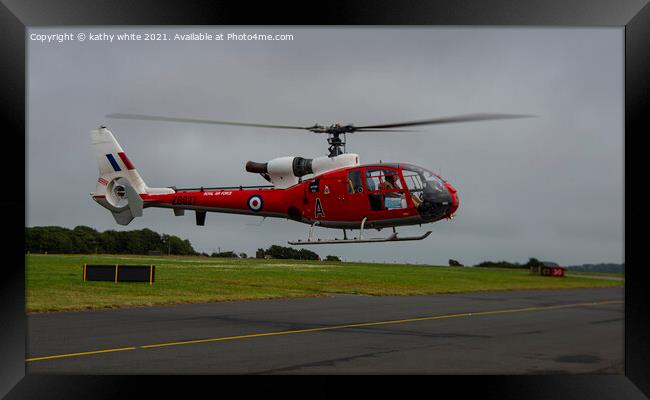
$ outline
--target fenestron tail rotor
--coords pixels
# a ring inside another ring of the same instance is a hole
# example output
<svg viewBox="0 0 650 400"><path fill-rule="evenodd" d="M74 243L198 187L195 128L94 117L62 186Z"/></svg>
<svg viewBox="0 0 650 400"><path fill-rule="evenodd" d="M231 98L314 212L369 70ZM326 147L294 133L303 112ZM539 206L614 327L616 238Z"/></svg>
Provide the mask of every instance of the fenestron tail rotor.
<svg viewBox="0 0 650 400"><path fill-rule="evenodd" d="M491 113L469 114L420 120L372 125L356 126L352 124L332 124L328 126L316 124L309 126L302 126L267 124L200 119L131 114L116 113L107 115L107 118L156 121L167 122L194 123L268 128L281 129L304 130L328 135L328 140L330 156L335 156L345 152L345 137L347 133L368 132L417 132L412 130L394 129L393 128L410 127L465 122L471 122L534 117L533 115L511 114L497 114ZM341 140L340 135L344 136Z"/></svg>

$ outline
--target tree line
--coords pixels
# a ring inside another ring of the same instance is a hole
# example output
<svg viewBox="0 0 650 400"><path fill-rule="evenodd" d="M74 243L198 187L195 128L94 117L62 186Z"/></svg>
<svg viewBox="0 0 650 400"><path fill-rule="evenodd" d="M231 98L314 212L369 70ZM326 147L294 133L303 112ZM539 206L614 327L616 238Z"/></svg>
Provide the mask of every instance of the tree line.
<svg viewBox="0 0 650 400"><path fill-rule="evenodd" d="M588 264L569 266L567 268L573 271L586 272L593 272L616 273L625 273L625 264L605 263L601 263L599 264Z"/></svg>
<svg viewBox="0 0 650 400"><path fill-rule="evenodd" d="M266 249L259 248L256 253L256 258L264 258L268 257L276 259L284 259L307 260L321 260L318 254L312 251L302 248L304 249L297 250L289 247L285 247L276 245L273 245Z"/></svg>
<svg viewBox="0 0 650 400"><path fill-rule="evenodd" d="M200 255L213 257L236 258L247 258L246 254L233 251L216 252L211 254L196 252L189 240L180 238L176 236L158 233L149 229L122 231L109 230L101 232L87 226L78 226L72 229L57 226L25 227L25 253L77 254L128 254L149 255L153 253L176 255ZM265 258L305 260L320 260L319 254L305 249L298 250L293 248L273 245L266 249L257 249L256 258ZM341 261L337 256L328 256L326 261Z"/></svg>
<svg viewBox="0 0 650 400"><path fill-rule="evenodd" d="M31 253L85 254L99 253L118 254L135 254L146 255L152 252L158 252L162 254L185 255L197 255L189 240L184 240L174 235L160 234L149 229L122 231L109 230L101 232L86 226L78 226L73 229L55 226L46 226L44 227L26 227L25 238L25 251Z"/></svg>
<svg viewBox="0 0 650 400"><path fill-rule="evenodd" d="M512 268L529 269L532 267L539 267L544 265L542 262L535 258L530 258L527 263L523 264L507 262L508 261L486 261L476 265L476 267L497 268Z"/></svg>

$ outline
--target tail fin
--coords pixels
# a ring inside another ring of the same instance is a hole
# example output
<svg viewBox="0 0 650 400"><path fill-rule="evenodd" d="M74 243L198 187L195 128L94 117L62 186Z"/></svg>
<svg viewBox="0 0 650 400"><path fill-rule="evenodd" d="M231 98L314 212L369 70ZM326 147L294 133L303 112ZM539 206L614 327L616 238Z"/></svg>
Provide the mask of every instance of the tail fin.
<svg viewBox="0 0 650 400"><path fill-rule="evenodd" d="M145 183L114 137L111 131L102 126L98 129L92 131L92 141L95 151L99 168L100 179L98 180L96 194L103 194L102 191L105 191L106 187L102 181L102 179L107 183L117 178L125 178L137 193L146 193L146 185Z"/></svg>
<svg viewBox="0 0 650 400"><path fill-rule="evenodd" d="M93 199L105 208L111 211L117 223L126 226L134 217L142 216L143 201L140 195L145 194L175 193L173 189L167 188L149 188L145 183L114 137L111 131L103 126L91 132L92 140L96 155L99 169L99 178L96 185L96 190L92 195Z"/></svg>

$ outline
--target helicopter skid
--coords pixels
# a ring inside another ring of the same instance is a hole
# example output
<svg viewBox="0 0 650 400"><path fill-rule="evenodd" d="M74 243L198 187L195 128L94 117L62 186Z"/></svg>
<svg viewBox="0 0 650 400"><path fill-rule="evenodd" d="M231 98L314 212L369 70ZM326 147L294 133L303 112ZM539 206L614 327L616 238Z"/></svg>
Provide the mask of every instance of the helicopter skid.
<svg viewBox="0 0 650 400"><path fill-rule="evenodd" d="M342 239L328 239L324 240L320 239L301 241L303 240L293 241L287 242L292 245L301 245L324 244L358 243L374 243L381 242L404 241L412 241L425 239L427 237L432 233L432 231L428 231L423 234L418 236L399 237L395 234L385 238L364 238Z"/></svg>

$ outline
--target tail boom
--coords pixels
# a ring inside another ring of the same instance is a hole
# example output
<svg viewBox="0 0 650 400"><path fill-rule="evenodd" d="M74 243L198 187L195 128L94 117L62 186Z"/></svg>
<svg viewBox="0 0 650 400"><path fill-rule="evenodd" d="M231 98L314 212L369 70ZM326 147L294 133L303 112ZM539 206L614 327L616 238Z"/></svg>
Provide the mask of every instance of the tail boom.
<svg viewBox="0 0 650 400"><path fill-rule="evenodd" d="M289 218L284 199L291 190L281 189L253 189L235 188L231 189L204 190L200 191L180 191L168 194L143 194L144 208L152 207L163 208L168 208L176 210L194 210L200 212L214 212L272 217Z"/></svg>

